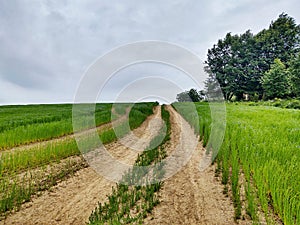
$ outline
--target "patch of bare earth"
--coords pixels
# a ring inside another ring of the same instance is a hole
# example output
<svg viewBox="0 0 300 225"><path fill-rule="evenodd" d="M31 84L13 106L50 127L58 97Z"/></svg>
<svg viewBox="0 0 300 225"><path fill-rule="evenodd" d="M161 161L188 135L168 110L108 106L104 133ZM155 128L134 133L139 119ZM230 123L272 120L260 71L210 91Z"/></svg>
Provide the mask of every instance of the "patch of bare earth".
<svg viewBox="0 0 300 225"><path fill-rule="evenodd" d="M98 202L104 202L109 194L111 193L111 189L116 183L106 179L98 174L90 167L77 171L74 176L60 183L44 193L40 197L36 197L30 202L22 205L21 210L10 215L4 220L0 222L0 224L74 224L85 224L88 220L89 216L94 208L95 208ZM141 140L134 146L139 149L144 149L148 145L150 141L159 130L161 126L160 114L161 112L160 107L156 107L155 113L151 116L138 128L134 130L134 134ZM127 163L133 165L139 152L137 151L133 151L128 147L124 147L124 143L129 147L132 143L132 139L130 135L123 138L122 141L123 145L118 142L112 143L106 146L110 153L117 158Z"/></svg>
<svg viewBox="0 0 300 225"><path fill-rule="evenodd" d="M214 177L214 167L210 166L200 173L199 166L205 151L200 142L192 155L189 162L176 174L166 180L159 194L160 203L146 219L144 224L189 224L226 225L230 225L235 224L234 217L234 208L230 199L224 196L223 191L223 185ZM173 109L169 107L172 128L171 143L167 148L168 154L173 154L174 148L179 145L181 150L187 152L189 148L193 147L191 143L197 139L192 129L186 121ZM244 225L247 222L242 221Z"/></svg>

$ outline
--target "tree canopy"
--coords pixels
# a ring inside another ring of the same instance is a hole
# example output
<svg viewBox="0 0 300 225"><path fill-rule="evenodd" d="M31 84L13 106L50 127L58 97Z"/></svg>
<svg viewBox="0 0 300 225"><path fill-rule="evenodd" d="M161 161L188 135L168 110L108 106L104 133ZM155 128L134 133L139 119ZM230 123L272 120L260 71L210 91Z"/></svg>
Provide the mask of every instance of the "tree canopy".
<svg viewBox="0 0 300 225"><path fill-rule="evenodd" d="M225 38L218 40L217 44L214 44L212 48L208 50L206 65L206 70L209 75L207 85L213 81L218 81L222 89L225 100L231 100L234 95L238 101L244 96L242 95L247 94L251 96L256 96L260 99L265 95L267 84L263 85L263 78L268 71L272 69L271 66L280 62L285 65L288 69L290 65L295 65L293 71L294 75L291 81L295 82L293 90L290 94L299 95L299 91L295 86L299 79L299 75L295 75L299 66L295 58L299 58L300 36L300 26L296 24L295 20L283 12L277 20L271 23L268 29L265 29L255 35L249 30L240 35L234 35L230 33L226 34ZM282 90L282 86L277 86L273 83L273 87L283 91L283 94L278 96L287 96L284 90ZM284 76L288 76L289 73L283 72Z"/></svg>
<svg viewBox="0 0 300 225"><path fill-rule="evenodd" d="M290 92L289 78L288 73L285 66L281 61L280 59L275 59L273 64L271 66L270 70L266 72L262 78L262 84L264 91L264 95L265 99L282 98L287 96Z"/></svg>
<svg viewBox="0 0 300 225"><path fill-rule="evenodd" d="M291 60L289 70L288 68L289 75L290 73L291 83L291 92L292 96L300 96L300 53L295 59Z"/></svg>

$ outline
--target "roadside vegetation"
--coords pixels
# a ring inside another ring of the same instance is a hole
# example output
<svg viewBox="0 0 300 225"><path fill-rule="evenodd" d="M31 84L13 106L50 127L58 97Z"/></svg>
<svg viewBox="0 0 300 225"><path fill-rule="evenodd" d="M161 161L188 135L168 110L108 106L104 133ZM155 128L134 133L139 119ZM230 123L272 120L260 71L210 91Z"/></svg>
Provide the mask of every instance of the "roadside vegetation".
<svg viewBox="0 0 300 225"><path fill-rule="evenodd" d="M227 104L227 120L224 141L218 154L215 160L217 164L216 174L220 174L222 183L224 184L224 193L230 194L234 203L236 219L245 217L249 217L253 220L254 224L259 224L262 212L268 224L279 222L290 225L300 223L300 160L300 132L299 128L300 120L300 114L299 110L260 106L248 106L244 104ZM210 108L208 103L195 103L196 108L199 115L199 126L195 130L199 135L205 145L210 134L211 128ZM175 107L191 125L195 127L191 110L186 110L191 103L174 103ZM241 195L245 195L246 201L242 201Z"/></svg>
<svg viewBox="0 0 300 225"><path fill-rule="evenodd" d="M177 94L177 99L180 103L173 104L174 108L192 125L208 151L213 150L213 156L217 155L214 159L217 165L216 174L220 176L224 187L224 193L230 195L234 203L236 219L248 217L252 219L254 224L266 223L271 224L300 224L300 137L300 81L300 25L291 17L283 13L267 28L254 35L250 30L242 34L227 33L223 39L219 39L208 52L205 69L208 74L208 78L205 83L205 90L198 91L194 89ZM226 103L226 130L224 140L218 154L213 146L214 140L209 140L213 126L209 104L205 101L213 101L214 93L222 93ZM195 102L196 111L189 110L192 103L186 102Z"/></svg>
<svg viewBox="0 0 300 225"><path fill-rule="evenodd" d="M238 35L230 32L222 39L218 40L208 52L206 63L206 70L209 75L206 85L209 91L214 89L217 80L223 92L225 100L231 101L238 100L268 100L276 98L291 98L300 97L300 80L299 76L300 66L300 26L296 23L295 19L282 12L276 20L271 22L270 26L266 29L254 34L249 30L242 34Z"/></svg>
<svg viewBox="0 0 300 225"><path fill-rule="evenodd" d="M143 220L153 209L159 202L157 193L163 184L160 180L164 175L165 172L161 160L167 156L164 147L166 143L170 138L170 115L163 105L161 113L162 118L166 125L166 130L164 126L157 135L150 143L143 153L139 155L135 163L135 167L122 176L124 177L119 184L112 188L112 194L108 196L108 200L103 203L99 203L96 209L92 213L89 219L89 224L141 224ZM156 166L151 170L151 174L148 174L148 171L140 167L152 165L156 162ZM151 184L148 182L152 179L158 181ZM163 140L157 147L157 140ZM142 183L144 185L133 186L138 183Z"/></svg>
<svg viewBox="0 0 300 225"><path fill-rule="evenodd" d="M233 104L240 104L252 106L270 106L282 108L291 109L300 109L300 100L298 99L282 99L274 98L276 99L265 101L247 102L236 102Z"/></svg>

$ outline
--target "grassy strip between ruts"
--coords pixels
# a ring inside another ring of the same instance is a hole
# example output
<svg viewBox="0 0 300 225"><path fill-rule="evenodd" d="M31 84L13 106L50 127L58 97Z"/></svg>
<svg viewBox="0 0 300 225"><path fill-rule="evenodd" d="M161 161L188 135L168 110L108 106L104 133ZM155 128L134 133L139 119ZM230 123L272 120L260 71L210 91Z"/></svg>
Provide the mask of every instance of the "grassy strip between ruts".
<svg viewBox="0 0 300 225"><path fill-rule="evenodd" d="M267 224L282 223L290 225L300 223L300 159L300 131L299 127L300 121L300 114L299 110L257 106L248 106L244 104L227 104L227 122L225 135L223 143L216 159L217 163L217 173L222 172L222 182L225 186L224 193L231 189L235 210L235 218L250 217L254 224L260 224L260 220L259 211L262 211ZM211 130L211 122L209 105L206 103L196 103L195 105L199 116L200 128L195 131L200 134L202 138L209 137ZM186 111L187 106L184 104L176 103L176 108L192 126L194 124L190 112ZM246 198L246 202L241 201L242 193ZM243 204L246 211L243 212Z"/></svg>
<svg viewBox="0 0 300 225"><path fill-rule="evenodd" d="M89 219L89 224L122 224L137 223L141 224L143 220L153 209L159 202L157 194L162 185L161 178L163 178L165 172L161 160L167 156L164 147L165 143L170 140L170 135L171 129L170 125L169 112L165 110L164 105L161 112L163 121L165 122L166 126L161 129L156 137L151 141L149 146L145 150L138 158L135 163L136 167L124 174L121 183L117 184L116 188L112 188L112 194L108 196L108 201L103 204L99 203L97 208L92 213ZM141 166L146 166L153 165L155 162L156 168L151 173L151 178L157 179L155 183L147 184L147 172ZM136 182L140 182L142 179L146 185L133 186ZM157 147L158 140L164 140L158 145Z"/></svg>
<svg viewBox="0 0 300 225"><path fill-rule="evenodd" d="M71 139L62 140L56 143L50 143L45 145L37 146L25 150L5 152L0 157L0 188L1 192L0 199L0 213L4 214L9 211L15 208L16 209L23 203L30 200L30 197L38 191L43 189L45 181L41 178L41 183L32 177L30 171L36 168L56 163L62 160L75 155L81 155L74 138L69 138ZM153 107L158 103L138 103L133 106L129 118L129 122L131 129L137 128L149 115L153 113ZM100 133L99 136L104 144L114 141L117 139L113 129L109 129ZM75 171L79 168L75 166L68 168L60 174L48 174L52 184L54 184L65 175ZM119 135L124 136L129 130L126 121L117 127ZM84 140L90 149L96 148L98 143L94 143L92 137L86 136ZM24 173L25 178L19 176L20 173ZM133 119L132 116L138 116L138 119ZM73 170L73 167L77 169Z"/></svg>

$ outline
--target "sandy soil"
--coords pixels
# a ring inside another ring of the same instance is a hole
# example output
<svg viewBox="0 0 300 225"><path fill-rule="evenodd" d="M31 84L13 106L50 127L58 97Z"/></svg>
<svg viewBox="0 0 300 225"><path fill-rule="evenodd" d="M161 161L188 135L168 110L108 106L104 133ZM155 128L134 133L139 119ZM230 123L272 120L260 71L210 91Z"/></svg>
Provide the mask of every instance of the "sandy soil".
<svg viewBox="0 0 300 225"><path fill-rule="evenodd" d="M223 186L218 182L214 176L214 167L211 166L200 172L199 168L202 157L205 152L200 142L187 165L182 168L178 173L166 180L159 194L159 198L161 202L154 210L151 215L146 218L145 224L190 224L204 224L211 225L216 224L221 225L226 224L230 225L235 224L234 219L234 209L231 201L222 194ZM173 144L180 145L183 150L192 147L189 141L182 141L180 137L190 136L188 140L193 140L197 138L187 122L174 110L169 108L171 113L171 117L176 119L171 120L172 126L171 145L167 147L172 149L167 151L171 153L174 148ZM181 140L178 142L174 141L172 140Z"/></svg>
<svg viewBox="0 0 300 225"><path fill-rule="evenodd" d="M106 200L106 196L111 193L111 189L115 184L115 183L104 178L98 174L90 167L78 171L78 172L72 177L60 183L39 197L37 197L30 202L23 205L21 210L8 216L4 221L0 221L0 224L81 224L85 224L88 220L88 218L92 211L96 206L98 202L102 202ZM134 134L141 139L140 146L135 146L141 149L145 148L158 130L160 129L161 122L160 117L160 107L157 107L154 114L147 119L141 126L134 131ZM115 142L106 146L107 149L118 158L132 165L137 157L138 151L134 151L130 150L119 143ZM127 142L128 146L130 146L131 137L126 136L122 142L123 143Z"/></svg>

